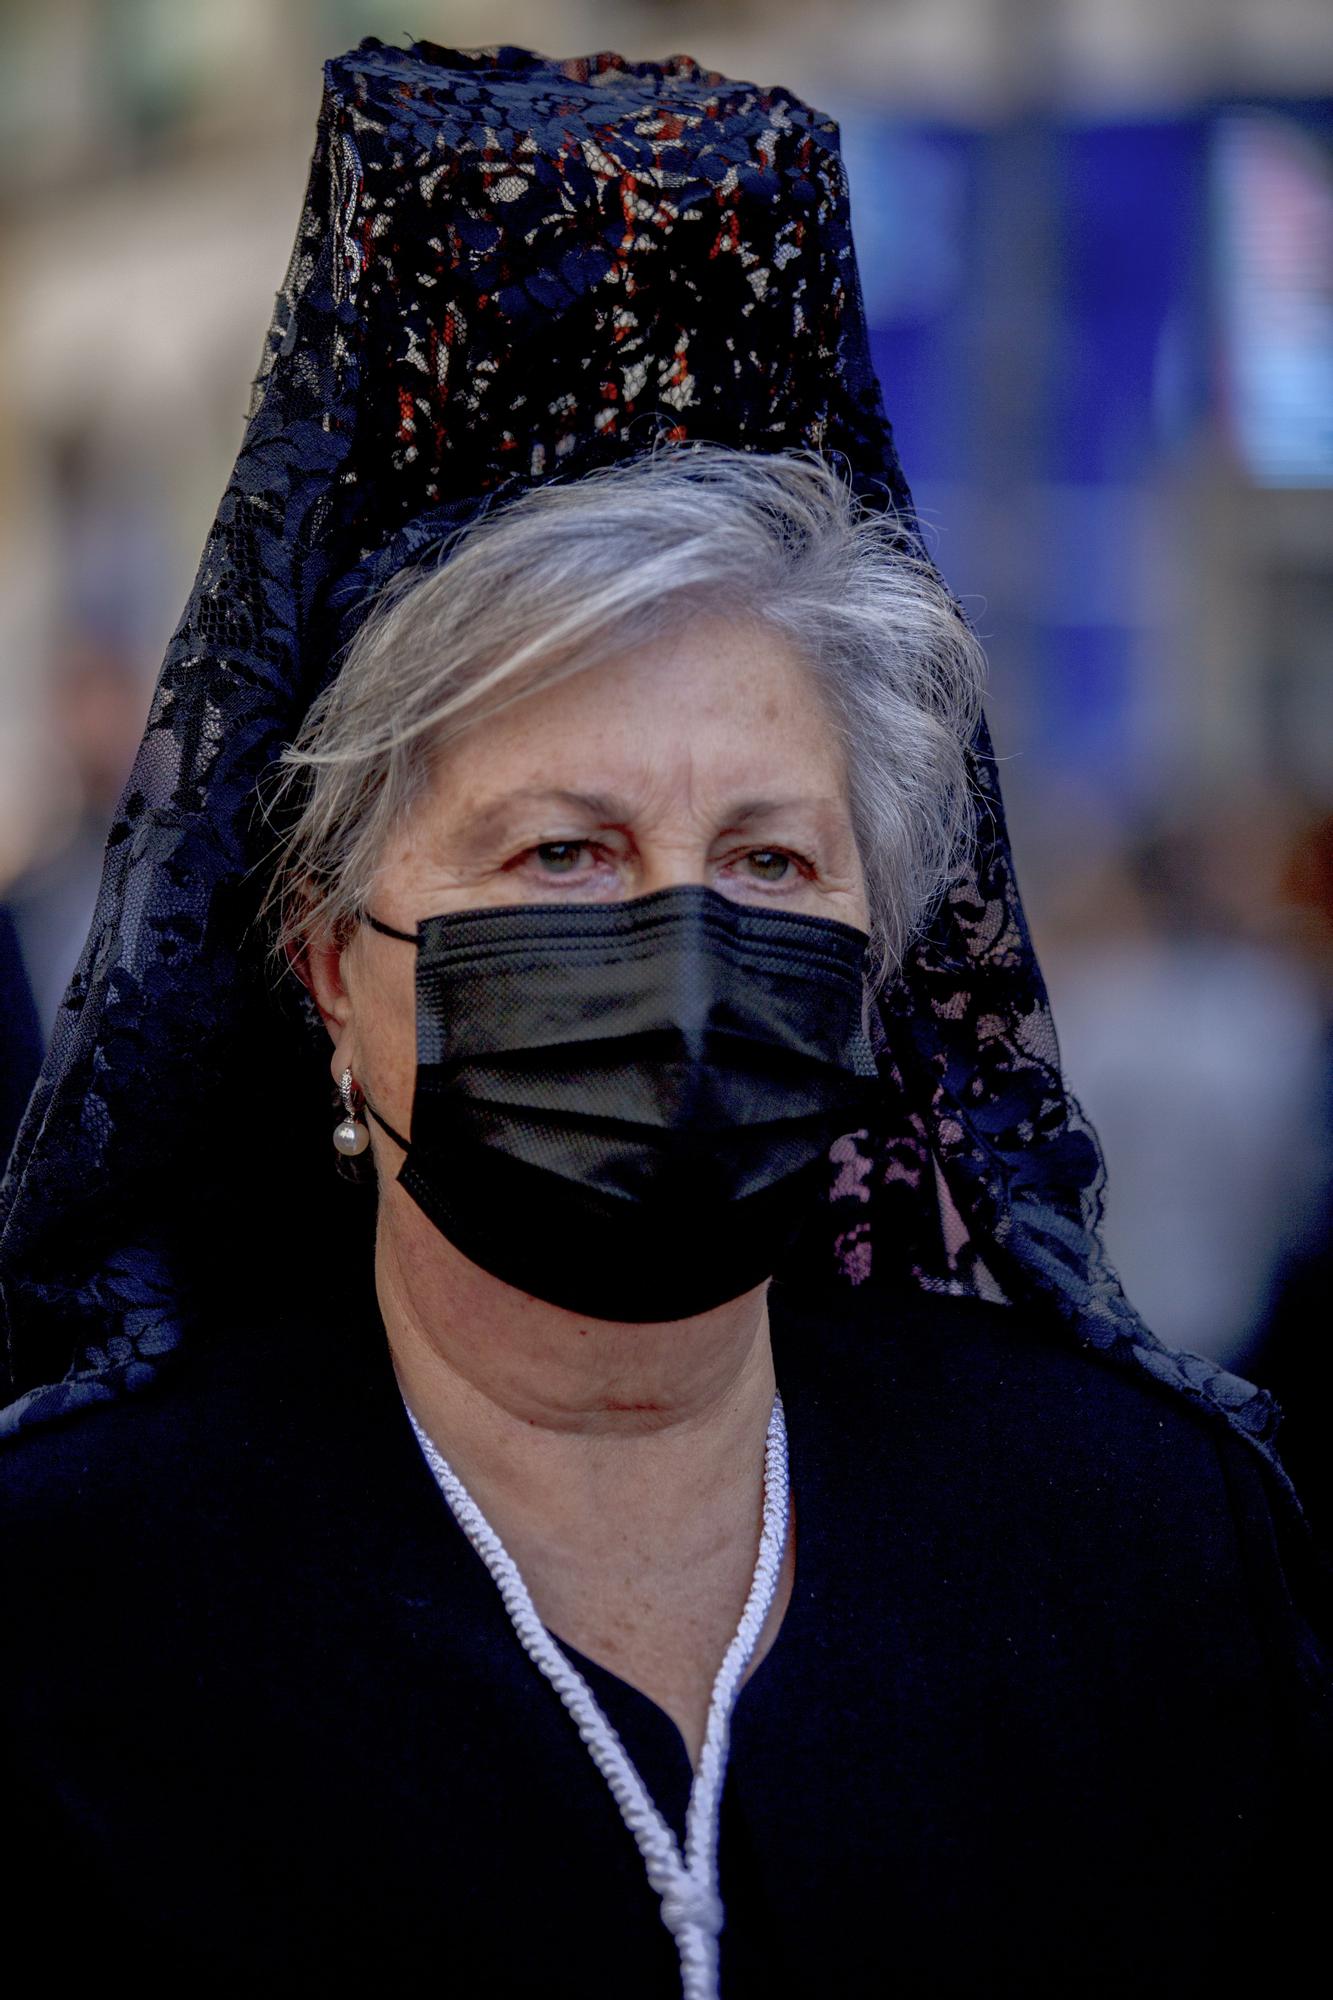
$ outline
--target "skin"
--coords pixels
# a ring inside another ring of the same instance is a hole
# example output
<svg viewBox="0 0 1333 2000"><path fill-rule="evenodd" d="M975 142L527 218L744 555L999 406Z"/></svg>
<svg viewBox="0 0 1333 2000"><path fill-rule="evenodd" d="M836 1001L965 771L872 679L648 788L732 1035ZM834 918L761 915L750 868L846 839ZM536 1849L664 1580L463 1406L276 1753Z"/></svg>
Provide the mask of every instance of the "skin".
<svg viewBox="0 0 1333 2000"><path fill-rule="evenodd" d="M461 1476L517 1561L542 1619L555 1634L646 1693L672 1717L696 1763L712 1684L748 1593L760 1533L763 1444L775 1387L764 1286L691 1320L643 1325L591 1320L538 1300L485 1273L454 1249L395 1182L402 1150L372 1127L380 1189L376 1281L393 1359L407 1402ZM755 626L699 618L674 638L618 655L479 724L440 755L429 786L383 859L370 909L383 921L410 932L424 916L507 903L625 900L679 884L705 884L740 900L868 925L866 892L849 813L842 748L806 667L781 637ZM349 1067L391 1125L408 1132L415 1067L414 952L362 925L347 943L312 939L304 968L332 1038L331 1074ZM781 1587L754 1662L773 1644L793 1584L794 1531Z"/></svg>

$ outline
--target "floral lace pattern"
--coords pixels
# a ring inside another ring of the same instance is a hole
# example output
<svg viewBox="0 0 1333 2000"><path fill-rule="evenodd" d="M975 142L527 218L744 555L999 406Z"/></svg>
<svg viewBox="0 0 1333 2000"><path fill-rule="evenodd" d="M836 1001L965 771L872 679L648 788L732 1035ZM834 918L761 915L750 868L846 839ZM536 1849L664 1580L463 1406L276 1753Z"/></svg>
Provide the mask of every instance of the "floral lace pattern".
<svg viewBox="0 0 1333 2000"><path fill-rule="evenodd" d="M353 617L381 579L519 482L570 475L660 440L820 450L838 459L867 503L891 510L914 546L914 520L870 362L835 125L785 92L731 82L685 59L635 65L609 54L554 65L520 50L391 49L371 40L329 66L306 203L264 351L245 438L164 667L140 752L110 837L97 912L4 1185L3 1288L11 1395L5 1425L30 1424L144 1384L189 1330L191 1297L240 1232L253 1252L272 1213L290 1244L327 1236L327 1057L292 1004L276 999L254 924L270 837L256 803L261 780L295 732ZM983 734L975 746L977 855L883 1002L884 1115L878 1131L839 1142L832 1163L826 1256L848 1285L909 1271L927 1289L981 1290L1056 1311L1072 1335L1213 1411L1273 1459L1271 1399L1208 1362L1163 1349L1128 1306L1099 1243L1102 1166L1095 1140L1064 1088L1050 1012L1018 896L993 761ZM263 1147L235 1143L241 1106L262 1106Z"/></svg>

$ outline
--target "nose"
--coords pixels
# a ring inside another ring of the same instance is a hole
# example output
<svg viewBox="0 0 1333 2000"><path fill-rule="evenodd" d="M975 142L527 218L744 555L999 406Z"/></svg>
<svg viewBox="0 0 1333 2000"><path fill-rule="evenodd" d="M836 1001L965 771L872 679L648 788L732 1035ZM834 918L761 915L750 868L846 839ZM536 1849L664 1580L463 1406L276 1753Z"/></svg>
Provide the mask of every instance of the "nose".
<svg viewBox="0 0 1333 2000"><path fill-rule="evenodd" d="M683 837L678 839L660 839L642 844L640 849L638 875L638 893L647 894L676 886L710 886L712 872L707 845L701 841Z"/></svg>

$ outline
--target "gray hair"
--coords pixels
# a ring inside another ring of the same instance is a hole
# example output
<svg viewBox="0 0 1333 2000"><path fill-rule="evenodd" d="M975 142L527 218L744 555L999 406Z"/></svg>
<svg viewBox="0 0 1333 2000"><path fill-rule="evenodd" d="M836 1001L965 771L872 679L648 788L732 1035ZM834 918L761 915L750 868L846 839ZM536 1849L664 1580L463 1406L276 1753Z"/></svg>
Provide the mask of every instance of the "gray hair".
<svg viewBox="0 0 1333 2000"><path fill-rule="evenodd" d="M974 818L965 750L977 722L985 663L978 643L932 567L907 549L895 518L864 508L835 469L812 453L763 455L703 445L662 449L615 467L533 489L460 533L430 571L410 570L387 586L283 760L282 787L301 796L274 886L281 946L296 953L309 935L348 928L364 908L389 836L419 796L437 752L483 718L618 651L648 643L707 613L751 620L783 635L807 663L845 746L851 816L867 881L876 976L891 972L945 890L965 851Z"/></svg>

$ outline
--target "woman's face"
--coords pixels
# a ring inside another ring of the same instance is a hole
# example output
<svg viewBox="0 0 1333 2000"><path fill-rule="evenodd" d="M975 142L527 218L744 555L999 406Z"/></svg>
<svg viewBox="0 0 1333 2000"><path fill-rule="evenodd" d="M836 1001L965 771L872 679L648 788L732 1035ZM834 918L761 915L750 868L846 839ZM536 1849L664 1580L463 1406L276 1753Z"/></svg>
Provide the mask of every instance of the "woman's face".
<svg viewBox="0 0 1333 2000"><path fill-rule="evenodd" d="M429 785L383 859L369 907L380 920L410 933L423 917L497 905L625 900L677 885L701 884L742 902L825 917L867 928L867 891L851 825L843 754L813 679L785 640L759 626L700 618L677 635L594 666L478 724L439 757ZM350 1067L390 1124L407 1129L415 1070L414 952L362 926L342 951L312 956L313 982L335 1040L332 1072Z"/></svg>

